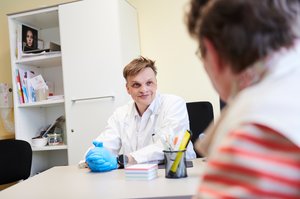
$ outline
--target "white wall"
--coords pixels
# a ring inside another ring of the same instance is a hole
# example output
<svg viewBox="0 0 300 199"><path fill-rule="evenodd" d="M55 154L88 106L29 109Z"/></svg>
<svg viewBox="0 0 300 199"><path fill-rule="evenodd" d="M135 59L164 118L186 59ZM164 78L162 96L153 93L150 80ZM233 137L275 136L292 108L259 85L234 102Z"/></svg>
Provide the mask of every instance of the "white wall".
<svg viewBox="0 0 300 199"><path fill-rule="evenodd" d="M192 40L188 34L184 21L184 10L186 7L189 0L129 0L129 2L137 8L138 12L142 55L151 59L156 60L156 64L158 68L158 87L160 92L176 94L183 97L187 101L209 101L213 104L215 117L219 115L219 97L213 88L207 75L206 74L202 64L195 54L197 47L196 41Z"/></svg>

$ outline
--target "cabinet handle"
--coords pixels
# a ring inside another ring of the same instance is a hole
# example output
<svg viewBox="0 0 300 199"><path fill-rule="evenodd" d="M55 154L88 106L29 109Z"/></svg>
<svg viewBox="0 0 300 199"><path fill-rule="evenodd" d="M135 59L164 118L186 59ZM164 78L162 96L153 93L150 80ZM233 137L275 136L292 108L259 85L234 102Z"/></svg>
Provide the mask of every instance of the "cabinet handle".
<svg viewBox="0 0 300 199"><path fill-rule="evenodd" d="M97 97L83 98L72 99L71 101L74 103L81 101L97 100L100 99L110 98L114 99L116 97L112 95L107 95L109 96L101 96Z"/></svg>

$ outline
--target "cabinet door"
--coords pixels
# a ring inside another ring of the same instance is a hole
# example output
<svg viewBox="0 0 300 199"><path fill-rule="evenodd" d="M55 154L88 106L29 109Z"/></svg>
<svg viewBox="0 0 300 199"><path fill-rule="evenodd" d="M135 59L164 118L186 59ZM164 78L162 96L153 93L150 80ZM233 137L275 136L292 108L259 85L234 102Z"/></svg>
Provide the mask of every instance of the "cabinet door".
<svg viewBox="0 0 300 199"><path fill-rule="evenodd" d="M61 5L59 8L59 16L61 40L65 102L66 122L68 152L69 164L76 164L79 160L84 158L84 154L93 141L104 128L108 119L115 109L117 107L124 104L128 101L129 97L126 91L125 84L122 74L123 67L132 59L139 55L139 48L136 13L125 1L117 0L87 0ZM128 20L128 26L126 32L121 29Z"/></svg>

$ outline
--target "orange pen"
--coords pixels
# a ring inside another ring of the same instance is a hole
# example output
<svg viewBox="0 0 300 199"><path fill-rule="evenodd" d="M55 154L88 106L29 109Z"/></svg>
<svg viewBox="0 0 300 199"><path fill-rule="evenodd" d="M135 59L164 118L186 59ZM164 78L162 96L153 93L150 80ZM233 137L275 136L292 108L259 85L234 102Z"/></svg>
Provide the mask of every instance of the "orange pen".
<svg viewBox="0 0 300 199"><path fill-rule="evenodd" d="M176 136L173 141L173 146L177 146L176 145L178 141L178 136Z"/></svg>

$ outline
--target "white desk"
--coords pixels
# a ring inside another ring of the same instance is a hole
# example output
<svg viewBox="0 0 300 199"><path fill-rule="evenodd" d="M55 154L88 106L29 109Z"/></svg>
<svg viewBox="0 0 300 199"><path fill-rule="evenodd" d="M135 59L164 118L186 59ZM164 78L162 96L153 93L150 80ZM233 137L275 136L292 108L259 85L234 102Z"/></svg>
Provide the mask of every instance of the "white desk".
<svg viewBox="0 0 300 199"><path fill-rule="evenodd" d="M188 177L179 179L169 179L165 178L165 169L159 169L158 174L158 178L149 181L127 180L125 178L124 170L122 169L112 171L103 173L93 173L86 169L80 169L76 166L66 166L54 167L48 170L0 192L0 199L18 199L22 198L39 199L59 199L57 198L74 199L81 198L92 199L131 198L189 198L196 193L196 190L199 183L199 177L202 173L205 163L200 158L193 161L194 166L187 169Z"/></svg>

